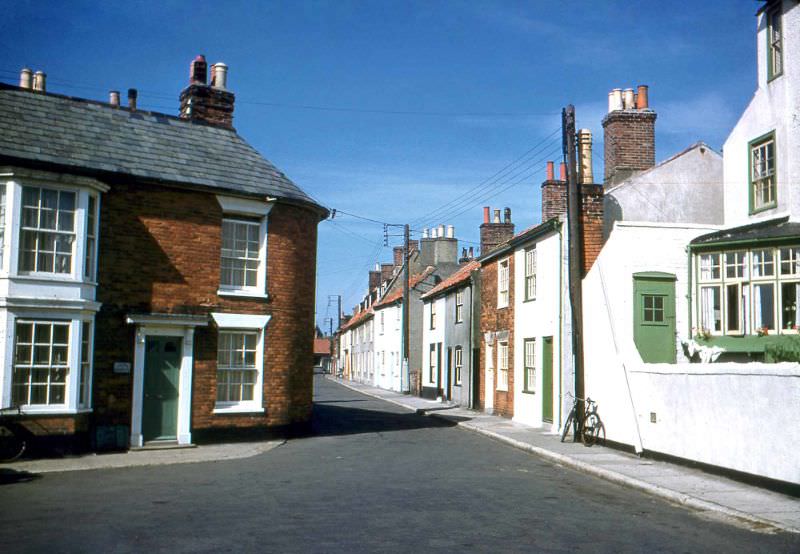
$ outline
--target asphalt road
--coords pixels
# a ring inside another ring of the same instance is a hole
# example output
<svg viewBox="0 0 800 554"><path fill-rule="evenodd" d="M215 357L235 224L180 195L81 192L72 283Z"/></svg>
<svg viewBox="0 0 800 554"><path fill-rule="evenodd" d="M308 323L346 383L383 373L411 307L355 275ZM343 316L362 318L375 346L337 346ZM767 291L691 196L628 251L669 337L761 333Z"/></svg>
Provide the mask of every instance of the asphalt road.
<svg viewBox="0 0 800 554"><path fill-rule="evenodd" d="M0 485L0 552L240 552L545 552L800 552L800 536L760 534L717 521L705 520L691 512L637 492L551 464L507 446L429 417L419 416L319 378L316 382L315 436L290 441L283 446L253 458L220 462L47 474L35 480Z"/></svg>

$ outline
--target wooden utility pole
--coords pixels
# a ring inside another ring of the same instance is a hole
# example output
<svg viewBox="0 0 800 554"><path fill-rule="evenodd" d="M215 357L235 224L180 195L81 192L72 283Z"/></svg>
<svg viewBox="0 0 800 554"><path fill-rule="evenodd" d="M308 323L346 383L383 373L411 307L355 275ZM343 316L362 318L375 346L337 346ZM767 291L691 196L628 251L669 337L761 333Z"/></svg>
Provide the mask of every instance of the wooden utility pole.
<svg viewBox="0 0 800 554"><path fill-rule="evenodd" d="M402 321L401 359L403 366L401 369L401 386L402 392L410 392L409 350L409 334L410 330L409 319L409 285L410 273L409 269L410 261L409 243L410 235L410 229L408 224L404 224L404 231L403 256L403 288Z"/></svg>
<svg viewBox="0 0 800 554"><path fill-rule="evenodd" d="M575 396L579 399L585 399L584 383L582 324L582 298L583 252L582 207L580 186L577 179L576 164L575 110L573 105L568 105L562 112L562 134L564 157L567 167L568 260L569 280L569 287L571 310L573 361L575 376ZM582 421L584 404L580 401L576 404L578 421Z"/></svg>

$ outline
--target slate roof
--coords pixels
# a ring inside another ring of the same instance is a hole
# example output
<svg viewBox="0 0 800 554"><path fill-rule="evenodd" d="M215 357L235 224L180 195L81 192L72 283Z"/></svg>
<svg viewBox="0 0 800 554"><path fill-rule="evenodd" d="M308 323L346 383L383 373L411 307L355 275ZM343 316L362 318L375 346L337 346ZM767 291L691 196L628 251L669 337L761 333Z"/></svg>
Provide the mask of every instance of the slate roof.
<svg viewBox="0 0 800 554"><path fill-rule="evenodd" d="M518 245L541 236L557 229L560 224L558 218L554 217L544 222L530 227L515 235L511 238L504 242L499 244L479 259L480 262L487 262L508 252Z"/></svg>
<svg viewBox="0 0 800 554"><path fill-rule="evenodd" d="M690 242L692 247L712 246L723 243L740 243L771 240L778 241L783 240L800 239L800 222L789 222L789 216L768 220L728 229L713 232L697 237Z"/></svg>
<svg viewBox="0 0 800 554"><path fill-rule="evenodd" d="M452 289L456 288L468 281L472 272L480 268L480 262L473 260L466 264L450 276L437 285L432 289L420 297L424 300L430 299L441 295Z"/></svg>
<svg viewBox="0 0 800 554"><path fill-rule="evenodd" d="M121 174L139 179L188 185L262 197L269 196L309 205L323 213L327 212L279 170L248 144L233 130L158 113L116 108L104 103L58 95L36 93L0 83L0 162L54 165L56 170L88 174Z"/></svg>

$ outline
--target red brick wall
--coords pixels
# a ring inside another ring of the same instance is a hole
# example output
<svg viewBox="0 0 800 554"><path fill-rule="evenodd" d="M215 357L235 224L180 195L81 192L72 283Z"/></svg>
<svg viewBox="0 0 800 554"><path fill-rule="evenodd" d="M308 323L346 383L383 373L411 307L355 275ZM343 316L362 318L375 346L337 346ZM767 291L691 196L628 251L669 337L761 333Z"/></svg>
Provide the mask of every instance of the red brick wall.
<svg viewBox="0 0 800 554"><path fill-rule="evenodd" d="M487 254L498 245L512 238L514 234L514 223L484 223L480 225L480 243L481 255Z"/></svg>
<svg viewBox="0 0 800 554"><path fill-rule="evenodd" d="M565 181L549 180L543 183L541 187L541 204L542 212L541 221L544 222L567 212L567 185Z"/></svg>
<svg viewBox="0 0 800 554"><path fill-rule="evenodd" d="M655 163L655 127L656 113L651 110L617 110L607 114L602 123L604 128L604 148L605 182L619 182L635 172L653 167Z"/></svg>
<svg viewBox="0 0 800 554"><path fill-rule="evenodd" d="M265 414L260 415L212 415L216 394L216 329L213 325L195 330L192 430L226 427L273 426L308 421L311 415L317 216L307 209L279 204L274 206L268 218L267 291L270 299L232 299L218 296L222 212L213 194L138 184L116 183L102 199L98 299L104 305L97 317L94 401L96 423L101 424L130 424L132 375L115 375L112 370L114 361L133 362L134 326L124 323L128 313L165 313L206 315L211 312L228 312L272 315L265 334L264 391Z"/></svg>
<svg viewBox="0 0 800 554"><path fill-rule="evenodd" d="M585 274L589 271L600 252L603 245L603 187L600 185L582 185L581 189L582 207L583 242L583 270Z"/></svg>
<svg viewBox="0 0 800 554"><path fill-rule="evenodd" d="M485 370L479 372L479 409L484 410L486 406L486 394L493 394L494 404L494 413L509 418L513 417L514 365L513 348L514 344L514 258L511 254L509 258L509 307L497 309L498 279L498 262L506 258L504 256L494 259L482 265L481 269L480 326L481 335L480 348L481 364L485 369L487 346L485 340L485 333L489 332L508 331L509 358L508 363L508 391L486 391ZM497 349L498 341L494 340L492 347L494 359L494 383L496 389L497 381Z"/></svg>

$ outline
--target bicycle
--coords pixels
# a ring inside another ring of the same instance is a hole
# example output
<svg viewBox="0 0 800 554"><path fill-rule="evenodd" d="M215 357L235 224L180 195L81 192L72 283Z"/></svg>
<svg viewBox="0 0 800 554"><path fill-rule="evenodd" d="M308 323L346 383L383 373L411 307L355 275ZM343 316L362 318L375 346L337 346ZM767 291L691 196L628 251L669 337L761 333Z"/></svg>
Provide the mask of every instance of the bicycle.
<svg viewBox="0 0 800 554"><path fill-rule="evenodd" d="M23 454L27 447L26 434L23 427L18 421L19 417L22 413L19 407L0 409L0 463L7 462L11 462L19 458Z"/></svg>
<svg viewBox="0 0 800 554"><path fill-rule="evenodd" d="M573 396L574 400L573 405L568 415L561 434L561 442L564 442L571 426L573 430L573 442L577 442L579 436L585 446L590 447L598 442L603 443L605 440L605 427L597 411L597 403L588 397L584 400ZM585 402L582 418L578 418L578 402Z"/></svg>

